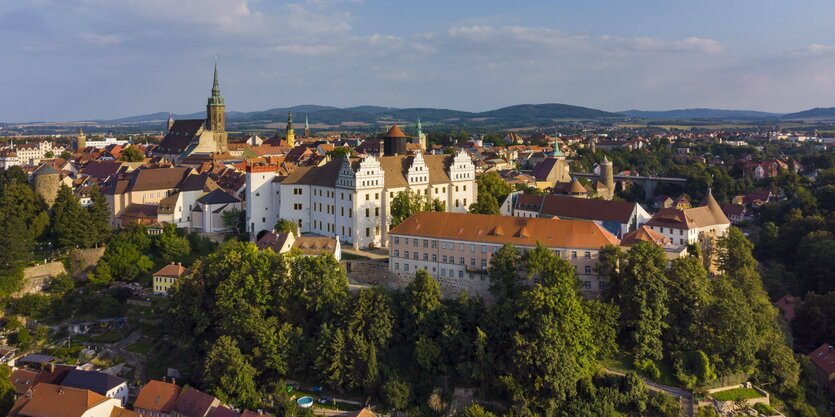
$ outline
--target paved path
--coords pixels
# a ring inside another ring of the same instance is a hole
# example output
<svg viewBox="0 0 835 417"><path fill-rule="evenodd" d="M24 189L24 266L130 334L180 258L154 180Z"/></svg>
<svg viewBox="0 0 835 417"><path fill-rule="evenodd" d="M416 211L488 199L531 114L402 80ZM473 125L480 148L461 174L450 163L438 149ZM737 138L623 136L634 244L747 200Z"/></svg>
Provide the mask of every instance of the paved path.
<svg viewBox="0 0 835 417"><path fill-rule="evenodd" d="M661 384L643 377L639 375L649 390L655 392L670 396L679 399L681 405L686 417L693 417L694 415L693 398L692 393L677 387L674 387ZM618 376L625 376L624 372L604 368L605 373Z"/></svg>

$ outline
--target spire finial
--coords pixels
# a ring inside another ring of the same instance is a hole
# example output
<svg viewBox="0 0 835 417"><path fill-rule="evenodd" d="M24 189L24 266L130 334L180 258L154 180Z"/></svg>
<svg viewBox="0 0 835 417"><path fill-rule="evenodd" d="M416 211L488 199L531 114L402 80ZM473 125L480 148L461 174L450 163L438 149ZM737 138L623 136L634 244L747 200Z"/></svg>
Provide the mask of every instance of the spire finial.
<svg viewBox="0 0 835 417"><path fill-rule="evenodd" d="M305 129L309 129L309 125L308 118L307 114L305 114Z"/></svg>
<svg viewBox="0 0 835 417"><path fill-rule="evenodd" d="M213 86L212 91L213 95L219 95L219 84L218 77L217 60L218 58L216 54L214 58L215 59L214 68L214 75Z"/></svg>

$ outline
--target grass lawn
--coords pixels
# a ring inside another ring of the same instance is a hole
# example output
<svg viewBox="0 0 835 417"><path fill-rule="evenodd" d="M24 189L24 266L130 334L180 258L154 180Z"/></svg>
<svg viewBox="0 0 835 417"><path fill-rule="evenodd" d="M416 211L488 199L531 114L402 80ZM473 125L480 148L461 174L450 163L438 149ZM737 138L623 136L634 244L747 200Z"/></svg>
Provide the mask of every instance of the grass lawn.
<svg viewBox="0 0 835 417"><path fill-rule="evenodd" d="M147 356L149 352L153 345L152 341L142 338L130 345L125 348L126 350L146 356Z"/></svg>
<svg viewBox="0 0 835 417"><path fill-rule="evenodd" d="M751 388L740 387L732 389L721 391L710 394L715 400L720 401L728 401L743 400L762 397L764 395Z"/></svg>
<svg viewBox="0 0 835 417"><path fill-rule="evenodd" d="M297 399L303 397L310 397L314 399L314 403L313 407L316 408L344 411L354 411L359 410L361 406L354 404L345 403L338 401L334 402L330 401L324 404L317 403L320 397L333 397L330 395L324 395L321 393L315 393L303 390L295 389L289 394Z"/></svg>
<svg viewBox="0 0 835 417"><path fill-rule="evenodd" d="M778 412L773 408L763 403L756 403L753 408L760 413L766 416L773 416L778 415Z"/></svg>
<svg viewBox="0 0 835 417"><path fill-rule="evenodd" d="M109 344L117 342L125 337L127 334L118 330L109 330L104 332L96 334L78 335L71 338L75 342L105 343Z"/></svg>
<svg viewBox="0 0 835 417"><path fill-rule="evenodd" d="M341 256L342 260L368 260L371 259L365 256L358 255L351 253L343 252Z"/></svg>

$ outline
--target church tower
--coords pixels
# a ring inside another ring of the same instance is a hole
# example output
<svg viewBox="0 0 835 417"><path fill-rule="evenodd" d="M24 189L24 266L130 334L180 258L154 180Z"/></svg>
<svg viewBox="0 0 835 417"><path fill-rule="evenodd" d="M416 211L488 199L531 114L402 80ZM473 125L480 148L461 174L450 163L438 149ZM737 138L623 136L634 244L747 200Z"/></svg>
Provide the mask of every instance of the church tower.
<svg viewBox="0 0 835 417"><path fill-rule="evenodd" d="M425 152L427 148L427 140L426 136L422 131L422 127L421 122L419 117L418 117L416 126L417 130L417 138L418 142L423 149Z"/></svg>
<svg viewBox="0 0 835 417"><path fill-rule="evenodd" d="M206 130L213 132L216 145L216 152L225 152L228 150L227 141L227 134L225 130L225 106L224 99L220 93L218 78L217 61L215 61L213 86L211 95L208 99L207 108Z"/></svg>
<svg viewBox="0 0 835 417"><path fill-rule="evenodd" d="M288 109L288 117L286 127L286 139L288 146L293 147L295 146L295 136L294 132L293 123L292 109Z"/></svg>
<svg viewBox="0 0 835 417"><path fill-rule="evenodd" d="M76 151L81 151L85 149L86 147L86 136L81 128L80 127L76 140Z"/></svg>
<svg viewBox="0 0 835 417"><path fill-rule="evenodd" d="M310 136L310 129L307 115L305 115L305 119L304 136L305 138L309 138Z"/></svg>

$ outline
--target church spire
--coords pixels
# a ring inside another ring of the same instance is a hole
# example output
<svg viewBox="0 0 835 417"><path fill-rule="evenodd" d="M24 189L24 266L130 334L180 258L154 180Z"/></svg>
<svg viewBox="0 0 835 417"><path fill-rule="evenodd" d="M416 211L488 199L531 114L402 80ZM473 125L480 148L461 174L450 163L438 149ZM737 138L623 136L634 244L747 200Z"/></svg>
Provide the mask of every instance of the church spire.
<svg viewBox="0 0 835 417"><path fill-rule="evenodd" d="M212 97L216 97L220 96L219 82L218 79L217 61L217 57L215 57L214 74L213 86L212 91Z"/></svg>
<svg viewBox="0 0 835 417"><path fill-rule="evenodd" d="M310 137L310 130L308 118L307 114L305 114L304 136L305 137Z"/></svg>
<svg viewBox="0 0 835 417"><path fill-rule="evenodd" d="M286 127L286 140L287 144L291 147L295 146L295 135L293 125L293 121L292 108L288 108L288 115Z"/></svg>

